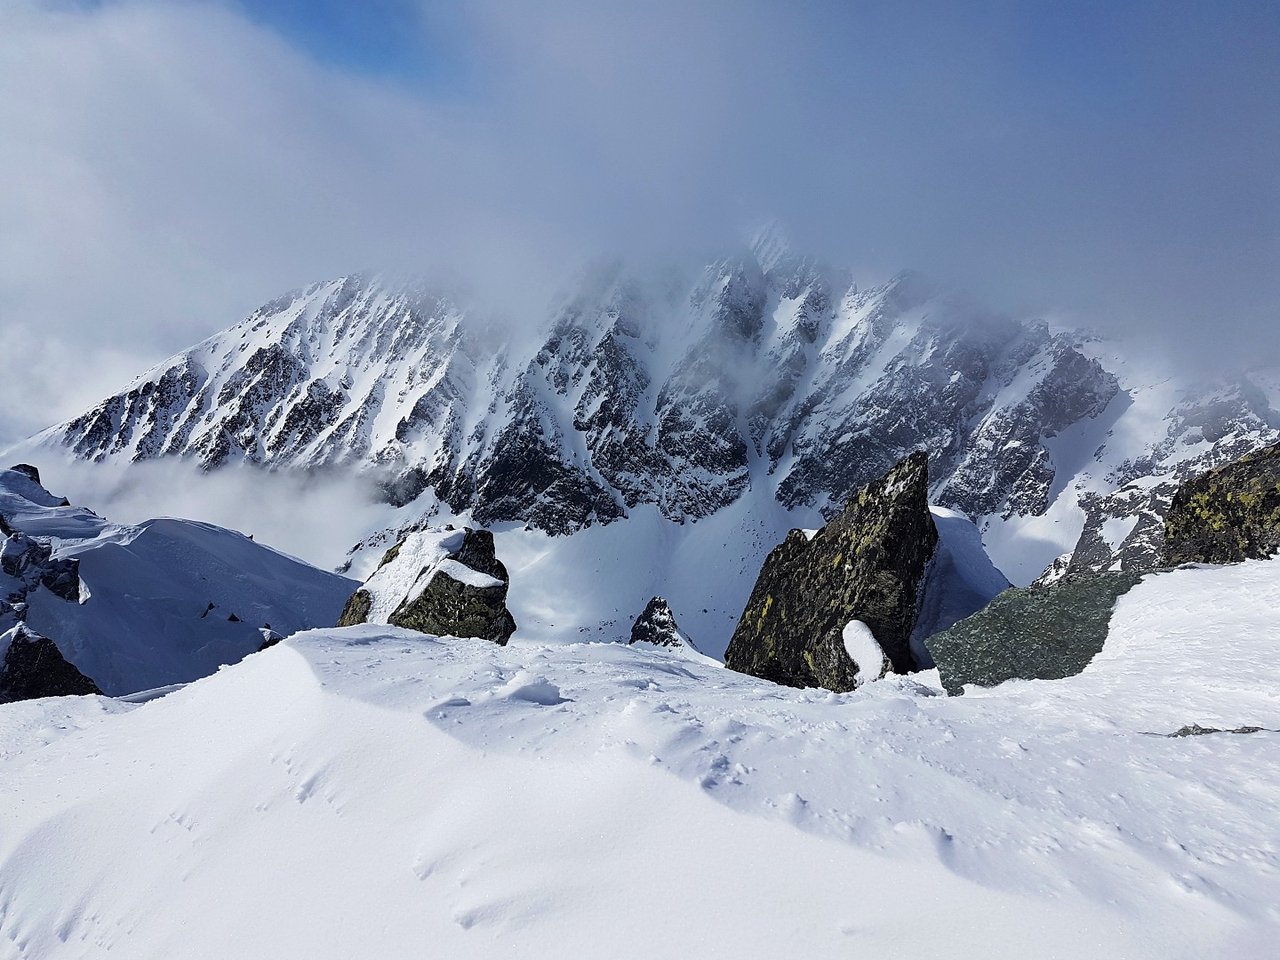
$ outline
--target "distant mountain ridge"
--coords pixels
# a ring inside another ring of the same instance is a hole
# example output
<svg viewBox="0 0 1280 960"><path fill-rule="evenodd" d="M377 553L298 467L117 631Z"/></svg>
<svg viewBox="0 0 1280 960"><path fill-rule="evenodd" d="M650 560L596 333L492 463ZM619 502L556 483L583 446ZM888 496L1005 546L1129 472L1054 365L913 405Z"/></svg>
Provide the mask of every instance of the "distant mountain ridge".
<svg viewBox="0 0 1280 960"><path fill-rule="evenodd" d="M188 458L209 469L241 461L277 468L338 468L375 474L393 504L412 503L485 526L513 520L558 535L621 519L639 504L652 504L675 522L703 519L762 485L785 507L811 507L831 516L849 494L917 448L930 452L931 501L970 516L987 531L1002 567L1017 557L1025 582L1064 548L1097 570L1158 550L1158 519L1176 479L1280 438L1275 383L1253 377L1202 388L1131 368L1110 344L1036 320L1014 320L940 293L914 273L866 289L769 237L692 273L636 274L617 263L592 269L548 312L534 337L503 338L485 316L430 285L359 275L316 284L269 302L243 321L153 368L120 393L33 439L88 461Z"/></svg>

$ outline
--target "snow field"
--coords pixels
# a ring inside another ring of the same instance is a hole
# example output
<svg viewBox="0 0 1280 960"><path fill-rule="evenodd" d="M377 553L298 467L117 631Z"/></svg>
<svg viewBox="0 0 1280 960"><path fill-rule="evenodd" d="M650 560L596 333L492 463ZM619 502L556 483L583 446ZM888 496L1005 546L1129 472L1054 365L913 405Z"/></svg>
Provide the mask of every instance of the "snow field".
<svg viewBox="0 0 1280 960"><path fill-rule="evenodd" d="M718 957L1272 957L1280 923L1280 735L1160 736L1187 724L1280 727L1280 667L1273 654L1280 565L1253 563L1225 569L1189 569L1147 579L1120 601L1108 647L1079 678L1014 683L949 699L918 678L891 677L847 695L783 688L726 671L704 658L611 645L441 640L381 626L308 632L165 697L133 707L98 698L43 701L0 709L0 957L243 957L671 955Z"/></svg>

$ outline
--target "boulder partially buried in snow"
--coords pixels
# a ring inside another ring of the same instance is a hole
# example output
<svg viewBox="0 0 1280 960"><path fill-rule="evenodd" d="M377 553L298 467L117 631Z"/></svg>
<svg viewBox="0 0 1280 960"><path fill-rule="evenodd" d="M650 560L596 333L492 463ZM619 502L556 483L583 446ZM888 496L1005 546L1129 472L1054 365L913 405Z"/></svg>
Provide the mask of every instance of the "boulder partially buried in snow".
<svg viewBox="0 0 1280 960"><path fill-rule="evenodd" d="M651 599L633 625L628 644L646 644L654 646L684 648L697 650L696 646L688 636L681 631L665 598L658 596Z"/></svg>
<svg viewBox="0 0 1280 960"><path fill-rule="evenodd" d="M337 625L346 626L364 623L384 623L439 636L474 637L504 645L517 627L506 605L509 578L505 566L496 558L492 534L486 530L443 528L412 532L387 552L377 570L349 600Z"/></svg>
<svg viewBox="0 0 1280 960"><path fill-rule="evenodd" d="M961 694L965 685L992 686L1010 679L1060 679L1080 673L1103 648L1117 599L1139 582L1143 574L1131 572L1110 572L1083 577L1061 579L1051 585L1009 589L997 597L984 609L925 641L939 670L941 682L949 694Z"/></svg>
<svg viewBox="0 0 1280 960"><path fill-rule="evenodd" d="M819 686L843 692L882 674L882 656L896 671L904 673L920 665L911 651L911 638L916 625L923 582L938 543L938 533L929 509L927 457L922 451L903 459L882 478L855 493L841 514L814 535L795 529L767 558L725 654L728 668L791 686ZM845 630L852 621L861 621L874 639L878 653L863 654L873 662L857 663L845 643Z"/></svg>

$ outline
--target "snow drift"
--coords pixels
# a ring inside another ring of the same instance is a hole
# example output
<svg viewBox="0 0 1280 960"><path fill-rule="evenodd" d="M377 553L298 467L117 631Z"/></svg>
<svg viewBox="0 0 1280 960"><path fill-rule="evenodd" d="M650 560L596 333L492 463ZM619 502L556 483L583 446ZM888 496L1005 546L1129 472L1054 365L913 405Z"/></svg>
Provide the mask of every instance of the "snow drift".
<svg viewBox="0 0 1280 960"><path fill-rule="evenodd" d="M1119 602L1105 649L1077 678L1012 683L953 699L922 683L894 676L845 695L779 688L690 657L628 645L446 642L382 626L306 632L164 698L135 706L99 697L34 701L0 708L0 955L37 959L123 954L132 958L445 955L454 957L699 956L1123 958L1271 958L1280 928L1280 703L1274 615L1280 604L1280 563L1250 562L1234 568L1183 570L1149 577ZM1169 737L1190 724L1259 733Z"/></svg>

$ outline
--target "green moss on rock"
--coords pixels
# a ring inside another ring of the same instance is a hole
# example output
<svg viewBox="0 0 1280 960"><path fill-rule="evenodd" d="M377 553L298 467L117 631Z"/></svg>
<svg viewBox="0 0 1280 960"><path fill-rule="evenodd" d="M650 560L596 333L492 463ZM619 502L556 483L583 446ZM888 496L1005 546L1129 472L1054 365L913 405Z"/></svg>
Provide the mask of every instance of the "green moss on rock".
<svg viewBox="0 0 1280 960"><path fill-rule="evenodd" d="M467 528L460 544L447 557L453 566L434 559L432 564L417 570L402 582L417 584L428 578L419 593L401 598L385 621L391 625L439 636L474 637L505 645L517 627L506 605L509 580L506 568L496 557L493 536L489 531ZM349 626L368 622L374 606L371 590L361 587L350 597L338 622L338 626ZM403 550L403 541L386 552L378 570L394 563L414 562ZM459 576L450 575L450 568Z"/></svg>
<svg viewBox="0 0 1280 960"><path fill-rule="evenodd" d="M1252 453L1232 463L1187 480L1177 491L1165 519L1165 543L1163 563L1170 566L1188 562L1227 563L1267 558L1280 548L1280 444Z"/></svg>
<svg viewBox="0 0 1280 960"><path fill-rule="evenodd" d="M882 478L852 495L844 511L810 540L803 531L793 530L768 556L725 654L725 664L732 669L790 686L818 686L837 691L853 690L859 680L859 668L844 649L843 629L852 619L866 622L897 672L905 672L916 667L908 645L918 609L918 590L939 538L928 508L927 456L919 451L900 462ZM867 671L877 675L882 664L867 664Z"/></svg>
<svg viewBox="0 0 1280 960"><path fill-rule="evenodd" d="M1116 601L1142 578L1141 573L1113 572L1062 580L1048 586L1012 588L1001 593L986 608L924 641L938 667L943 685L949 694L960 694L965 685L992 686L1010 679L1058 679L1079 674L1103 647Z"/></svg>
<svg viewBox="0 0 1280 960"><path fill-rule="evenodd" d="M367 623L372 606L372 597L368 591L362 588L356 591L348 600L336 626L343 627Z"/></svg>

